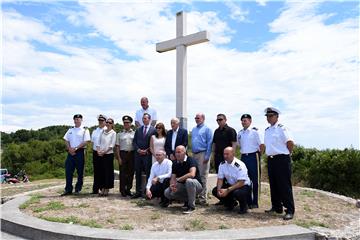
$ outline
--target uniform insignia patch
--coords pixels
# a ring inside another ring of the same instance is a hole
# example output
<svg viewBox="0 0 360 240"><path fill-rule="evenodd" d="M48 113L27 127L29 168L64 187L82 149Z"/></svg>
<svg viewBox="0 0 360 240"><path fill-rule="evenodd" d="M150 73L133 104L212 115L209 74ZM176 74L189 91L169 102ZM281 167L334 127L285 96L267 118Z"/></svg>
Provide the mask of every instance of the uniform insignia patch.
<svg viewBox="0 0 360 240"><path fill-rule="evenodd" d="M258 129L259 128L253 127L252 129L257 131Z"/></svg>

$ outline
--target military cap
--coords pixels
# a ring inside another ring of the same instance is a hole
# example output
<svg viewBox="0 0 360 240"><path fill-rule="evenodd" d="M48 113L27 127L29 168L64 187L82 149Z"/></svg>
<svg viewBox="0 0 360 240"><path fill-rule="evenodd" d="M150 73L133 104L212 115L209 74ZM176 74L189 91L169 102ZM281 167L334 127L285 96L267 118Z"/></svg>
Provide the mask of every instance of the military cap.
<svg viewBox="0 0 360 240"><path fill-rule="evenodd" d="M106 121L107 119L107 117L105 115L101 114L100 113L97 117L98 120L102 120Z"/></svg>
<svg viewBox="0 0 360 240"><path fill-rule="evenodd" d="M241 116L241 120L244 118L252 119L251 115L249 114L244 114Z"/></svg>
<svg viewBox="0 0 360 240"><path fill-rule="evenodd" d="M126 115L122 117L122 121L124 122L125 121L130 121L131 124L133 121L133 120L130 116Z"/></svg>
<svg viewBox="0 0 360 240"><path fill-rule="evenodd" d="M268 107L263 111L265 112L265 116L267 116L269 114L275 114L279 115L281 113L280 110L276 109L278 108L272 107Z"/></svg>
<svg viewBox="0 0 360 240"><path fill-rule="evenodd" d="M83 116L80 114L75 114L73 117L73 119L77 118L81 118L82 120Z"/></svg>

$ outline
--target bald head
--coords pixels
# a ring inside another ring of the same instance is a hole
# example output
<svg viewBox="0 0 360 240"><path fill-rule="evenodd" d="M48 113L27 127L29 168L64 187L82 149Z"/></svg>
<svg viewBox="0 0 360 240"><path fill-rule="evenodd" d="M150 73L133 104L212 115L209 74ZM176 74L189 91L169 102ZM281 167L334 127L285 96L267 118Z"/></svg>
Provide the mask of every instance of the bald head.
<svg viewBox="0 0 360 240"><path fill-rule="evenodd" d="M185 158L186 152L186 148L182 145L180 145L176 147L175 152L176 159L182 162Z"/></svg>
<svg viewBox="0 0 360 240"><path fill-rule="evenodd" d="M231 147L226 147L224 150L224 159L229 163L231 163L233 161L235 153L233 148Z"/></svg>

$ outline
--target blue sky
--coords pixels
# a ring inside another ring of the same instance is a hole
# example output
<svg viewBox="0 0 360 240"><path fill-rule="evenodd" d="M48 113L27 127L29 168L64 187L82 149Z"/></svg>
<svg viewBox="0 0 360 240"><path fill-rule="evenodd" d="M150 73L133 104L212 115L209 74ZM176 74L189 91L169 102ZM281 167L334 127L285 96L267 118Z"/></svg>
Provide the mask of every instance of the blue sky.
<svg viewBox="0 0 360 240"><path fill-rule="evenodd" d="M290 2L262 1L184 1L180 2L138 1L131 2L115 1L108 3L104 1L85 2L65 1L42 2L2 1L2 79L2 131L10 132L20 129L36 129L51 125L72 124L72 115L79 112L83 114L85 124L91 126L96 124L96 115L101 113L114 117L118 122L124 114L134 115L142 96L148 96L152 107L157 108L159 120L169 127L170 118L175 117L175 51L158 54L155 50L155 43L175 38L175 13L182 10L187 12L187 34L205 30L210 33L210 42L188 47L188 114L189 130L194 126L193 117L197 112L205 112L206 122L213 130L217 127L215 119L217 113L226 113L229 125L237 130L241 129L239 117L244 113L250 113L253 117L253 124L262 131L268 126L262 112L268 106L278 107L282 112L279 120L292 131L296 143L307 147L326 148L359 147L359 3L355 1L308 1Z"/></svg>

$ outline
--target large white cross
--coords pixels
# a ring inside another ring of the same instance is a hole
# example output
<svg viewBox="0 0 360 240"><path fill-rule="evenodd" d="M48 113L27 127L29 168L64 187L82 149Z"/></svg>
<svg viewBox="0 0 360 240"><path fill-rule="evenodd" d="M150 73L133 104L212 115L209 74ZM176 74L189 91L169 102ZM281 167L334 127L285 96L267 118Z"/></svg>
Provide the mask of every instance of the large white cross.
<svg viewBox="0 0 360 240"><path fill-rule="evenodd" d="M176 38L166 41L161 42L156 44L156 51L160 53L176 49L176 117L180 119L180 126L187 129L187 64L187 57L186 52L187 46L209 41L209 35L207 31L202 31L194 34L186 35L186 13L181 11L176 14Z"/></svg>

